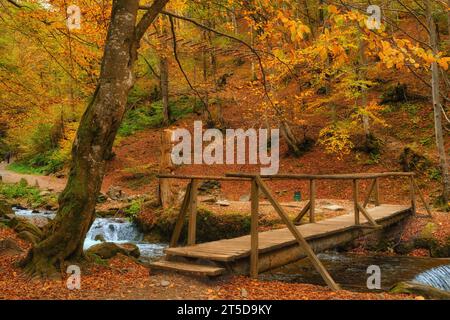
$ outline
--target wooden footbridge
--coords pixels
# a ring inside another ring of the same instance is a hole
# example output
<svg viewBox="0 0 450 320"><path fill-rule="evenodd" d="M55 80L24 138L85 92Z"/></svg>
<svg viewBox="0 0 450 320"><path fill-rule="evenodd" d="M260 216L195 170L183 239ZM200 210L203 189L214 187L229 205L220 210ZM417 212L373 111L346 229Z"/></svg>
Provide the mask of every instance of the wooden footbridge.
<svg viewBox="0 0 450 320"><path fill-rule="evenodd" d="M318 258L316 253L347 243L361 236L392 225L400 221L409 215L416 213L416 193L420 197L427 211L431 214L422 194L414 178L414 173L406 172L392 172L388 173L347 174L331 175L286 175L264 176L238 173L229 174L224 177L160 175L159 179L185 179L189 182L171 240L170 247L165 250L165 259L152 263L153 268L177 271L207 276L218 276L226 273L249 274L253 277L257 277L258 273L296 261L302 258L309 258L328 286L334 290L340 289ZM238 181L251 181L251 235L197 244L196 245L197 189L201 180ZM351 181L353 188L353 212L332 218L316 221L315 209L316 195L316 180L334 180ZM275 198L265 181L279 179L309 180L310 198L308 203L294 220L291 220L280 203ZM409 184L411 205L406 206L380 203L379 183L381 179L388 177L406 178ZM259 206L259 197L261 193L265 196L286 226L286 228L262 232L258 232ZM360 202L359 181L365 179L373 180L364 202ZM187 245L182 247L177 246L186 216L188 216L188 230ZM309 224L298 224L309 212ZM373 197L375 207L371 208L366 207Z"/></svg>

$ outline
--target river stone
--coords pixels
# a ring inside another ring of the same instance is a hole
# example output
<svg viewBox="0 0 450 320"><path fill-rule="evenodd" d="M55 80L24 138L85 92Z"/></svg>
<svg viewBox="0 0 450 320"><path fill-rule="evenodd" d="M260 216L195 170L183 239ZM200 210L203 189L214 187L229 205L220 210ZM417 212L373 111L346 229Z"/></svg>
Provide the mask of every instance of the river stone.
<svg viewBox="0 0 450 320"><path fill-rule="evenodd" d="M326 205L322 207L324 209L334 211L340 211L344 210L344 207L338 205L332 204L330 205Z"/></svg>
<svg viewBox="0 0 450 320"><path fill-rule="evenodd" d="M103 259L109 259L115 256L120 253L129 256L136 258L140 257L140 252L138 247L134 244L129 243L123 244L118 244L110 242L103 242L103 243L95 245L89 248L86 252L89 254L94 254L98 256Z"/></svg>
<svg viewBox="0 0 450 320"><path fill-rule="evenodd" d="M162 280L160 284L162 287L168 287L170 284L170 282L166 280Z"/></svg>

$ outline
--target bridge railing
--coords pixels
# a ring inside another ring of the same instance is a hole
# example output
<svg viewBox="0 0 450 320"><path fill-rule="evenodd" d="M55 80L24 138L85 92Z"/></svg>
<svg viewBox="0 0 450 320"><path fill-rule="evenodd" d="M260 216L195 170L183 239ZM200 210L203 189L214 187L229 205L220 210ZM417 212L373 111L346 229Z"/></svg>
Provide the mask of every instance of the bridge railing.
<svg viewBox="0 0 450 320"><path fill-rule="evenodd" d="M342 174L326 175L285 174L265 176L243 173L229 173L225 177L217 176L167 175L159 175L159 179L183 179L189 181L170 242L170 247L177 247L186 216L188 213L188 226L187 245L195 245L196 241L197 209L197 191L200 180L233 181L244 181L251 182L251 234L250 273L251 277L258 277L259 269L259 236L258 232L259 224L259 196L261 191L266 197L306 254L329 287L335 290L339 288L315 254L295 224L300 222L309 211L311 224L315 222L315 209L316 189L315 184L316 180L352 180L355 225L360 225L360 213L367 219L369 226L365 225L364 227L378 228L377 223L370 215L366 209L372 195L376 206L380 205L379 182L381 178L394 177L405 177L409 179L411 202L411 208L414 214L416 210L416 190L423 202L427 211L432 215L414 178L416 174L409 172L389 172L384 173ZM292 221L284 209L276 199L264 181L281 179L300 180L309 180L310 198L308 203L296 218ZM369 192L362 205L359 201L359 180L368 179L372 180Z"/></svg>

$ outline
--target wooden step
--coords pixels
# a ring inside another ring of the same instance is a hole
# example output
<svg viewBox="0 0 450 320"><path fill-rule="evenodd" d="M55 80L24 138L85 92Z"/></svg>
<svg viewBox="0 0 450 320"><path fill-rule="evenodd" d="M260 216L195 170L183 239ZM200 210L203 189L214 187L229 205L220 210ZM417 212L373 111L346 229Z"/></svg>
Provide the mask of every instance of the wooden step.
<svg viewBox="0 0 450 320"><path fill-rule="evenodd" d="M227 271L223 268L214 266L202 265L197 264L174 261L160 260L150 264L151 268L166 270L175 271L203 276L218 276L223 274Z"/></svg>

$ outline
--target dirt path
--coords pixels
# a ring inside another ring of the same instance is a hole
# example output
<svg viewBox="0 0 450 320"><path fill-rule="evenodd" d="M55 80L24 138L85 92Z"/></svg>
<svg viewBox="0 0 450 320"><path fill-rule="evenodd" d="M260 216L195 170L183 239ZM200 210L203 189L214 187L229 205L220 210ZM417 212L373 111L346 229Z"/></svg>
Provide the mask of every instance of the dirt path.
<svg viewBox="0 0 450 320"><path fill-rule="evenodd" d="M57 192L61 192L64 188L66 184L66 179L62 179L54 177L37 175L19 174L6 169L7 164L3 162L0 165L0 176L2 181L8 183L18 183L21 179L25 179L29 185L33 186L37 186L41 189L46 190Z"/></svg>

